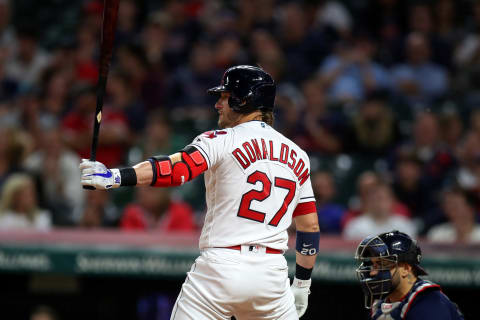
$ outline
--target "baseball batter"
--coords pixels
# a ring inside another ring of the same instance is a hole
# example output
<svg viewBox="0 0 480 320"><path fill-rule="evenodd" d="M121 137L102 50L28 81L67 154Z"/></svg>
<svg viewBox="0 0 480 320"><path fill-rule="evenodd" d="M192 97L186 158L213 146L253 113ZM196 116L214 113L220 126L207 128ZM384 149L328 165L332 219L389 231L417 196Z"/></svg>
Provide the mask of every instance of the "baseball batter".
<svg viewBox="0 0 480 320"><path fill-rule="evenodd" d="M276 86L270 75L260 68L242 65L230 68L224 73L221 85L207 91L219 97L215 107L219 114L218 124L221 129L203 133L182 150L169 156L155 156L130 168L108 169L101 163L83 159L80 165L83 185L92 186L98 189L106 189L124 186L147 186L166 187L182 185L205 172L207 212L199 243L201 253L188 273L172 312L171 320L230 319L233 315L237 319L297 319L303 315L307 308L311 276L319 244L320 235L310 177L310 166L307 154L294 143L272 128ZM293 219L296 225L296 269L293 284L289 282L287 263L283 255L287 247L288 236L287 230Z"/></svg>

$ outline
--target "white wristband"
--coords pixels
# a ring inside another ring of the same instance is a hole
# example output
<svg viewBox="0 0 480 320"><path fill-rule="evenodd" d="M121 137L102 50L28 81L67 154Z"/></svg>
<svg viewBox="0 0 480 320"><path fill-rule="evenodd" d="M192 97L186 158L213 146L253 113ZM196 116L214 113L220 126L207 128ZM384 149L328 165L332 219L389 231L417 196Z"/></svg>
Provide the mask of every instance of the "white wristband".
<svg viewBox="0 0 480 320"><path fill-rule="evenodd" d="M120 187L121 183L121 177L120 170L115 168L113 169L111 169L112 174L114 179L113 178L113 183L112 188L116 188Z"/></svg>
<svg viewBox="0 0 480 320"><path fill-rule="evenodd" d="M311 286L311 279L305 280L297 279L295 276L292 285L300 288L304 288L307 287L307 288Z"/></svg>

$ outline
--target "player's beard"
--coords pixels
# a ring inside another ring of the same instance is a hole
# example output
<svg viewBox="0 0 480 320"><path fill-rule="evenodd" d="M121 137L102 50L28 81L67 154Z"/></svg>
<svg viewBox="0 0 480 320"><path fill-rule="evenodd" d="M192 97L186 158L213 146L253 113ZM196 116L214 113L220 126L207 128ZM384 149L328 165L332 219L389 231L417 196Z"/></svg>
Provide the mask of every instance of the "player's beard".
<svg viewBox="0 0 480 320"><path fill-rule="evenodd" d="M237 113L231 109L229 108L224 108L219 114L218 125L220 129L230 128L236 126L241 116L241 114Z"/></svg>
<svg viewBox="0 0 480 320"><path fill-rule="evenodd" d="M390 293L394 292L398 287L400 283L401 279L400 280L400 275L397 269L396 268L392 275L391 280L392 285L391 288Z"/></svg>

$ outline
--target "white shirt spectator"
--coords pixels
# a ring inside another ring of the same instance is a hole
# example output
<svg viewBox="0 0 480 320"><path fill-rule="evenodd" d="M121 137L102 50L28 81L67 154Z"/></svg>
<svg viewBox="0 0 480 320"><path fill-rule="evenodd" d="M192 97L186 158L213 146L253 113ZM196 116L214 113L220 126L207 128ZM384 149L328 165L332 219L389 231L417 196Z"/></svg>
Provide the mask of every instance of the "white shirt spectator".
<svg viewBox="0 0 480 320"><path fill-rule="evenodd" d="M344 32L351 30L353 18L343 4L337 1L329 1L322 6L321 6L317 13L316 22L321 25L325 25L330 26L337 30L337 31Z"/></svg>
<svg viewBox="0 0 480 320"><path fill-rule="evenodd" d="M401 216L396 215L392 215L382 222L376 221L367 213L350 221L346 226L343 233L344 238L349 240L356 239L361 239L373 234L378 234L391 231L395 229L405 233L412 237L415 237L417 232L413 222Z"/></svg>
<svg viewBox="0 0 480 320"><path fill-rule="evenodd" d="M431 228L427 235L427 240L434 242L449 243L453 243L457 241L457 232L451 223L445 223ZM476 224L473 229L465 240L466 243L480 243L480 225Z"/></svg>
<svg viewBox="0 0 480 320"><path fill-rule="evenodd" d="M8 211L4 213L0 214L0 230L11 230L34 229L40 231L46 231L50 230L51 226L51 220L48 211L42 210L38 210L31 221L27 216L23 214L16 213L12 211Z"/></svg>
<svg viewBox="0 0 480 320"><path fill-rule="evenodd" d="M8 77L15 80L24 85L28 86L33 85L37 83L42 73L48 65L50 60L49 55L44 51L40 49L37 49L35 54L32 59L32 60L27 63L23 62L16 56L14 56L10 59L9 59L5 65L5 72Z"/></svg>

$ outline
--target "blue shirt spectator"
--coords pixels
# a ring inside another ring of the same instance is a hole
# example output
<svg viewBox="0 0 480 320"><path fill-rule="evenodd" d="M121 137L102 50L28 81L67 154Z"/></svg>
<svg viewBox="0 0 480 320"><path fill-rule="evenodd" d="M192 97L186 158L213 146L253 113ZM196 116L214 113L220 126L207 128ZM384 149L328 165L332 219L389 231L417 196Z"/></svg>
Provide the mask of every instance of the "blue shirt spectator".
<svg viewBox="0 0 480 320"><path fill-rule="evenodd" d="M439 97L446 93L448 86L448 78L446 70L442 67L431 62L430 59L430 49L425 37L418 33L411 33L407 40L407 62L396 66L392 71L393 82L398 94L411 106L422 105L427 105Z"/></svg>
<svg viewBox="0 0 480 320"><path fill-rule="evenodd" d="M390 87L390 77L387 71L381 66L373 61L372 57L374 53L373 45L367 40L361 39L352 47L339 46L337 53L327 57L320 68L320 74L327 88L327 95L333 100L362 100L369 91Z"/></svg>
<svg viewBox="0 0 480 320"><path fill-rule="evenodd" d="M323 233L341 234L341 220L346 211L346 209L342 206L333 202L336 193L334 180L331 174L325 171L319 171L314 174L312 180L313 187L316 198L317 212L320 227Z"/></svg>

